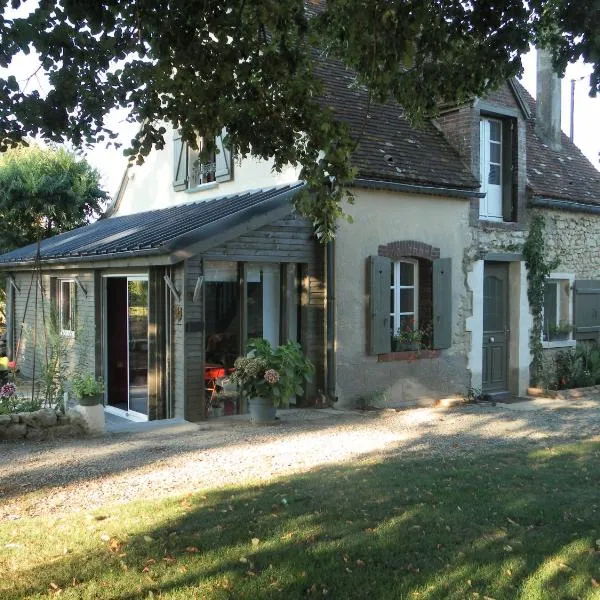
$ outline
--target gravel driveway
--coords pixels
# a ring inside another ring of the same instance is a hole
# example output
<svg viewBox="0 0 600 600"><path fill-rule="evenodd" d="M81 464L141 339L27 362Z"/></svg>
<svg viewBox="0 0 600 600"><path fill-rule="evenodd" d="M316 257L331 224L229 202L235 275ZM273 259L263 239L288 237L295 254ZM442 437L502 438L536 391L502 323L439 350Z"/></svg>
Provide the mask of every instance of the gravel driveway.
<svg viewBox="0 0 600 600"><path fill-rule="evenodd" d="M553 404L524 403L507 406L482 404L447 408L426 408L364 412L304 409L283 411L281 422L277 426L257 427L243 421L225 418L198 424L171 425L134 433L112 434L102 438L69 441L0 443L0 521L29 515L54 514L95 508L105 504L143 498L153 498L249 481L267 481L275 476L302 472L321 465L410 453L447 455L488 451L504 447L543 447L566 441L592 438L600 435L600 401L592 398Z"/></svg>

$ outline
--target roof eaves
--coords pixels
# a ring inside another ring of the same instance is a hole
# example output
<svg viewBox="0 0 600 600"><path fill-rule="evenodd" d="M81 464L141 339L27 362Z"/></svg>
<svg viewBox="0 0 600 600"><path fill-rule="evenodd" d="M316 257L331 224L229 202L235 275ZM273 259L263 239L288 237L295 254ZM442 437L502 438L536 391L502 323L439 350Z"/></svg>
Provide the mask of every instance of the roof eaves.
<svg viewBox="0 0 600 600"><path fill-rule="evenodd" d="M600 214L600 204L595 204L579 202L573 200L552 198L541 196L533 196L530 201L531 206L538 208L544 208L562 210L573 212L596 214Z"/></svg>

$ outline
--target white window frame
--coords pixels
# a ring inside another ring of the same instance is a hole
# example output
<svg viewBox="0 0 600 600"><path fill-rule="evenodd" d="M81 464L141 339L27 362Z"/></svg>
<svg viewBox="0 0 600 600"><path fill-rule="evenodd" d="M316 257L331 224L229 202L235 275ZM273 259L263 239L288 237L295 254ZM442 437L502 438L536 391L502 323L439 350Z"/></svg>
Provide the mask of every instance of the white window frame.
<svg viewBox="0 0 600 600"><path fill-rule="evenodd" d="M480 191L486 194L480 199L479 212L480 219L485 220L500 222L504 220L502 212L502 192L504 183L503 170L503 131L505 125L501 119L485 116L481 116L480 121L480 182L481 184ZM489 177L490 164L498 165L500 173L500 182L499 186L501 191L500 214L490 214L488 181ZM500 141L491 141L489 134L489 124L496 123L500 126ZM490 147L492 143L499 145L500 149L500 162L491 162Z"/></svg>
<svg viewBox="0 0 600 600"><path fill-rule="evenodd" d="M77 309L77 285L75 279L71 278L58 279L58 284L59 288L58 293L58 305L59 327L61 335L65 337L75 337L75 333ZM68 329L64 327L63 316L64 297L63 296L63 284L69 284L69 304L71 320L71 328Z"/></svg>
<svg viewBox="0 0 600 600"><path fill-rule="evenodd" d="M213 156L211 161L204 163L200 163L200 155L204 146L204 136L197 136L198 151L188 147L188 191L195 191L209 189L217 187L218 183L216 180L216 155ZM201 180L197 183L196 170L200 170ZM205 175L207 180L203 181Z"/></svg>
<svg viewBox="0 0 600 600"><path fill-rule="evenodd" d="M568 316L568 324L573 328L573 293L575 276L571 273L559 272L552 272L547 278L545 283L556 283L556 285L563 285L568 284L567 312ZM572 328L566 340L542 340L542 345L544 349L571 347L576 346L577 341L573 339L573 330ZM560 322L561 308L561 294L557 293L557 322ZM544 333L542 331L542 338Z"/></svg>
<svg viewBox="0 0 600 600"><path fill-rule="evenodd" d="M400 320L402 316L412 316L415 330L419 327L418 313L419 301L419 265L418 260L409 258L404 258L393 262L392 266L393 272L393 286L390 282L390 288L393 292L393 310L390 311L390 316L394 323L394 327L391 333L395 337L400 326ZM413 289L413 306L414 310L411 312L401 312L401 295L400 291L404 289ZM401 266L402 263L407 263L413 265L414 273L413 285L403 285L400 278Z"/></svg>

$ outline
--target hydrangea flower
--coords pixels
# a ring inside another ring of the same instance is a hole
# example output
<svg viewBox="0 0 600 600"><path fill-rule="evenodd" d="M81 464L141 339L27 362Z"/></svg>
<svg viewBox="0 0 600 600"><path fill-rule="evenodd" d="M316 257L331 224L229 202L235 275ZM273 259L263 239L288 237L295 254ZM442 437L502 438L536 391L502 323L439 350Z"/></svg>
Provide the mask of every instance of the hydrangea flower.
<svg viewBox="0 0 600 600"><path fill-rule="evenodd" d="M279 374L276 370L272 369L269 369L265 371L264 378L266 382L272 385L278 382L280 378Z"/></svg>
<svg viewBox="0 0 600 600"><path fill-rule="evenodd" d="M0 396L4 398L7 398L13 396L16 392L16 387L14 383L9 382L9 383L4 384L0 389Z"/></svg>

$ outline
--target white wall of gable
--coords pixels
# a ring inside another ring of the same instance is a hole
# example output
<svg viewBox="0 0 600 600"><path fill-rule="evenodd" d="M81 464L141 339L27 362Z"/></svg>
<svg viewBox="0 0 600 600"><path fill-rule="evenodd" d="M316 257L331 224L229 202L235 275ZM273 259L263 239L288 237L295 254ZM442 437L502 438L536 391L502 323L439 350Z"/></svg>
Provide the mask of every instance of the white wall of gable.
<svg viewBox="0 0 600 600"><path fill-rule="evenodd" d="M189 190L177 191L173 190L173 146L171 133L167 133L165 147L162 151L153 150L142 165L129 168L126 175L126 186L116 215L122 215L169 207L178 204L201 201L221 196L259 188L265 188L297 181L300 169L289 166L278 173L273 170L273 161L259 159L251 156L241 160L233 158L233 177L230 181L210 184L198 191Z"/></svg>

